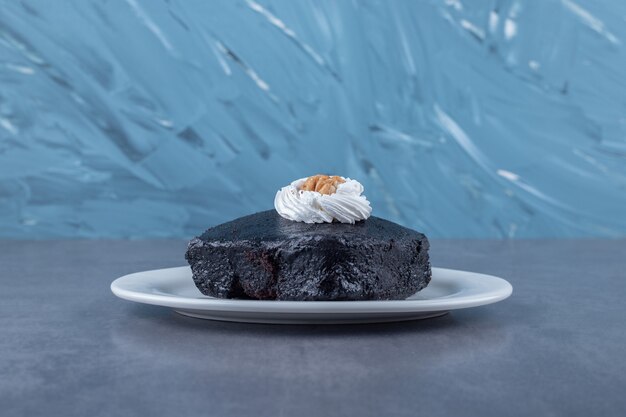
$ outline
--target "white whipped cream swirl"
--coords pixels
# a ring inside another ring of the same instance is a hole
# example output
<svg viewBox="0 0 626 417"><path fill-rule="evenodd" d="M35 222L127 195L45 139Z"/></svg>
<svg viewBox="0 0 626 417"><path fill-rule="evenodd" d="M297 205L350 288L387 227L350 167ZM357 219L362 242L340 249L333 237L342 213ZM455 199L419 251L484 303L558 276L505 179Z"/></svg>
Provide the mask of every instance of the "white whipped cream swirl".
<svg viewBox="0 0 626 417"><path fill-rule="evenodd" d="M362 195L364 188L358 181L341 177L346 181L338 185L335 193L327 195L314 191L303 191L298 189L303 185L307 178L298 179L287 186L282 188L277 192L274 203L275 208L279 215L289 220L308 223L330 223L336 220L340 222L353 224L357 221L367 219L371 213L370 202Z"/></svg>

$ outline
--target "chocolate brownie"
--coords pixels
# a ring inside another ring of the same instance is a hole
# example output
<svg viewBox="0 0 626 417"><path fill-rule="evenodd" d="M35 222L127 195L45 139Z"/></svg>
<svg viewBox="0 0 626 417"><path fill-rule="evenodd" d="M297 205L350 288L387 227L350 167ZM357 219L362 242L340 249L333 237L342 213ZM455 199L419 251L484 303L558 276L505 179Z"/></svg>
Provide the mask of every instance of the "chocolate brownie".
<svg viewBox="0 0 626 417"><path fill-rule="evenodd" d="M405 299L427 286L432 277L428 254L429 242L424 234L374 216L354 224L334 223L309 224L284 219L274 209L239 218L211 228L190 241L186 254L197 288L205 295L222 298L273 300L378 300Z"/></svg>

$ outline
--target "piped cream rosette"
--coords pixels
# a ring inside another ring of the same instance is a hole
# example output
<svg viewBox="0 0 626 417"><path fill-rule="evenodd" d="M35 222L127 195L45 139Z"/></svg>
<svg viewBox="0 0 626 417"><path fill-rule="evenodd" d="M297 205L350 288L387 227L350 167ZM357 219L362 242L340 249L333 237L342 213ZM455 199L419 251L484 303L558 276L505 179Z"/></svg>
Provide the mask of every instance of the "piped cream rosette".
<svg viewBox="0 0 626 417"><path fill-rule="evenodd" d="M311 177L299 179L282 188L277 192L274 203L276 211L284 218L294 221L309 223L330 223L334 221L353 224L358 221L367 219L371 214L371 207L369 202L363 194L364 188L358 181L348 178L337 176L316 175Z"/></svg>

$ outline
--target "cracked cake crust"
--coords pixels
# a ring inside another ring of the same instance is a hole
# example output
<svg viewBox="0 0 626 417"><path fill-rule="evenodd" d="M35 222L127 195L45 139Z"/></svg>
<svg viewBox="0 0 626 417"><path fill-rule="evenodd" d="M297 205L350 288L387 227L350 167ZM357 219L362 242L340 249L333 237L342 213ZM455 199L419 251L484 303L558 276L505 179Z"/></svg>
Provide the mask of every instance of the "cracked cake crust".
<svg viewBox="0 0 626 417"><path fill-rule="evenodd" d="M427 286L432 275L428 255L429 242L423 234L374 216L353 225L337 223L309 224L287 220L280 217L273 209L240 218L214 227L190 241L185 257L192 268L194 283L203 294L220 298L275 300L379 300L404 299Z"/></svg>

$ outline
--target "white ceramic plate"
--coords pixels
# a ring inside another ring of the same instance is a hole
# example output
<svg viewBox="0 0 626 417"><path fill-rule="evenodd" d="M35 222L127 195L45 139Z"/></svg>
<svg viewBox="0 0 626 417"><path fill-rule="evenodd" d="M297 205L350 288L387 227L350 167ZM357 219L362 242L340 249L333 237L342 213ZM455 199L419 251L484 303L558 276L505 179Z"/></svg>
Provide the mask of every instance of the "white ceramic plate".
<svg viewBox="0 0 626 417"><path fill-rule="evenodd" d="M184 315L199 318L226 321L293 324L300 323L367 323L412 320L440 316L451 310L478 306L497 302L509 297L512 292L512 286L504 279L484 274L439 268L433 268L432 280L427 288L404 300L378 301L273 301L220 299L202 295L194 285L190 267L181 267L147 271L126 275L115 280L111 285L112 293L123 299L143 303L169 307Z"/></svg>

